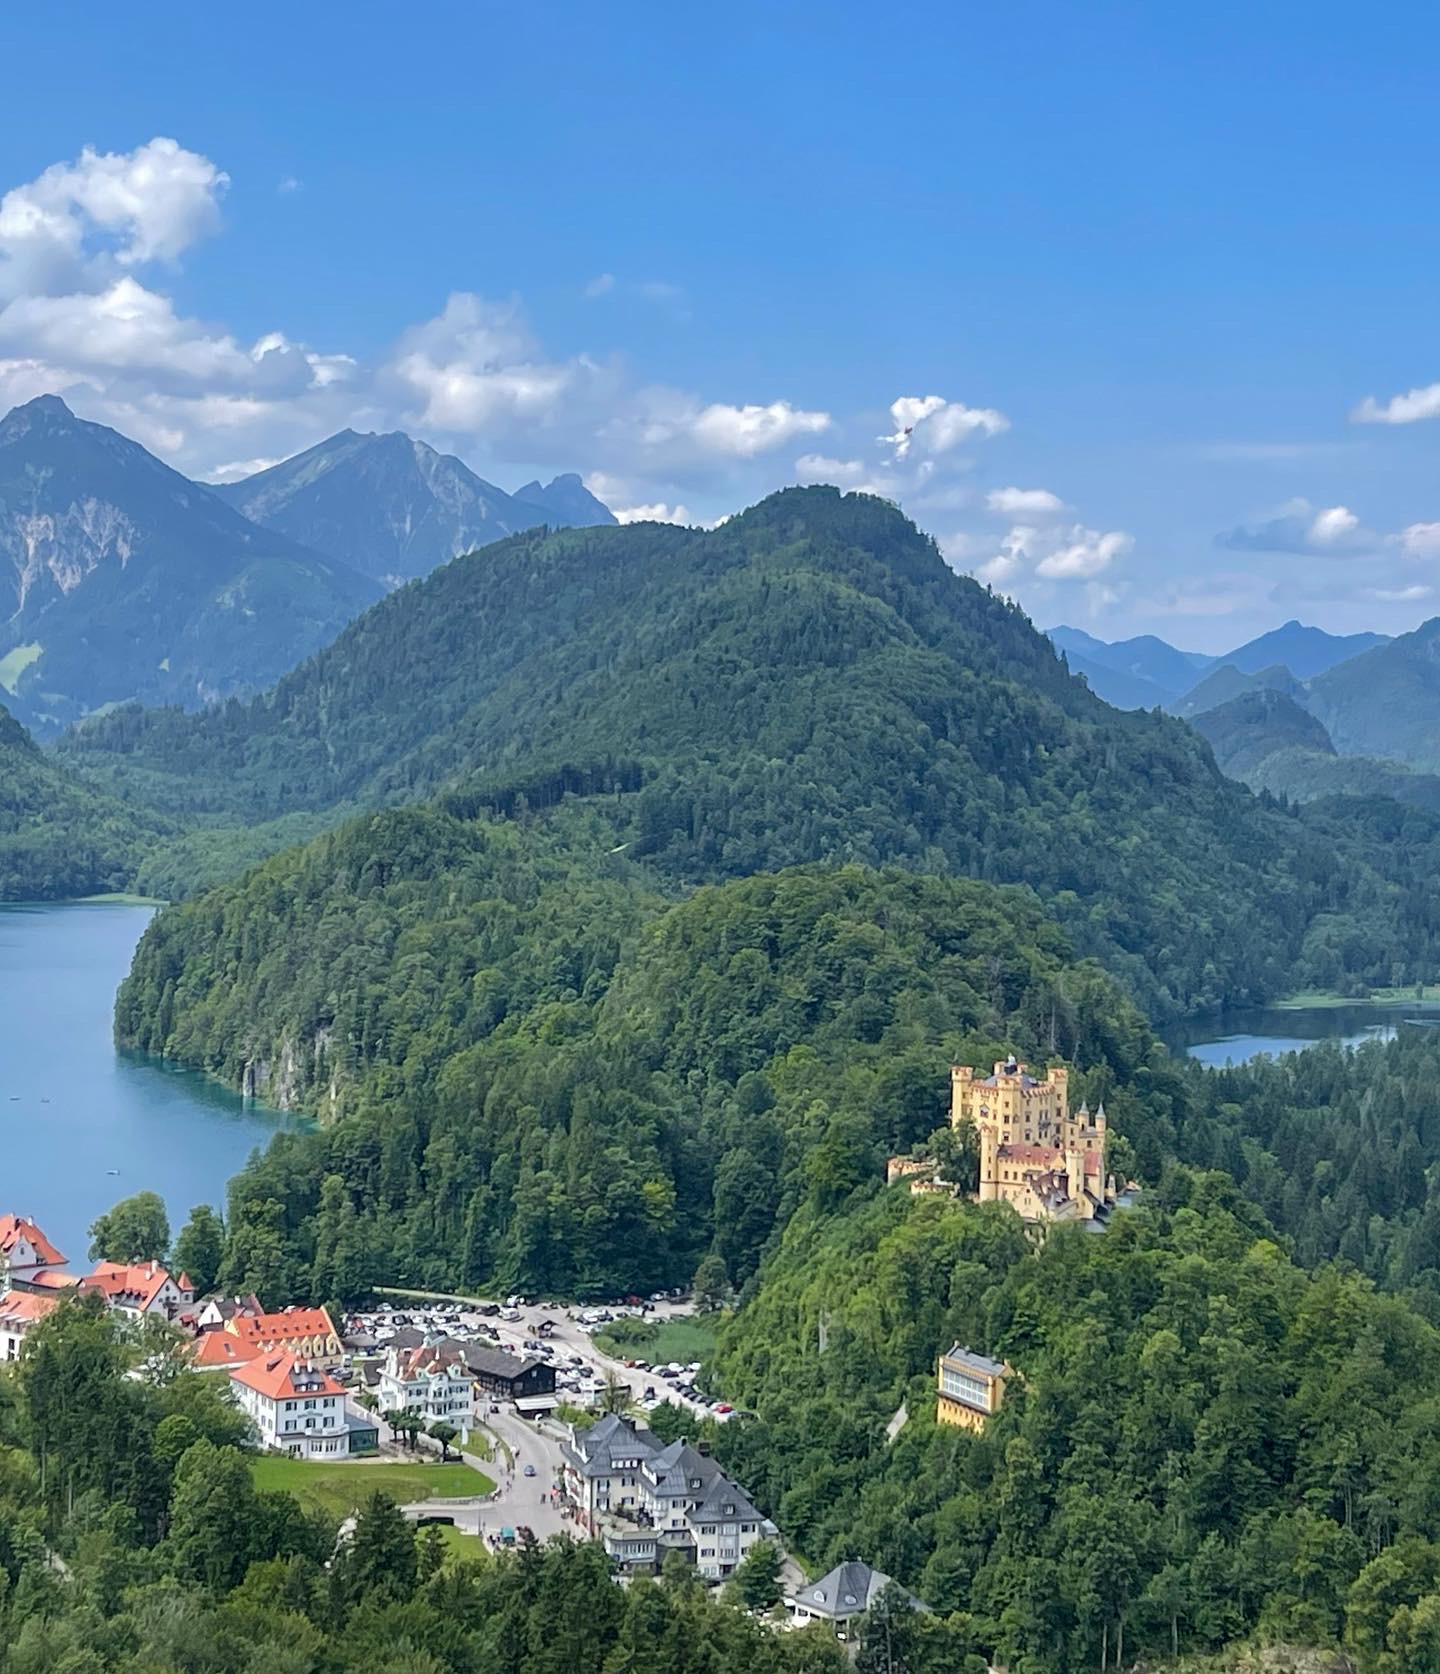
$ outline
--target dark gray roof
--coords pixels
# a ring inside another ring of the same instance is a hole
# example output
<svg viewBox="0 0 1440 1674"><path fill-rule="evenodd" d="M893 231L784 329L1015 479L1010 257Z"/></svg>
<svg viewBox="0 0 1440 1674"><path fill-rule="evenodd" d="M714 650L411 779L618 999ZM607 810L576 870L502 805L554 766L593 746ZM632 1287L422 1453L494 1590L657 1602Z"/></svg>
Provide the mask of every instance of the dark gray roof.
<svg viewBox="0 0 1440 1674"><path fill-rule="evenodd" d="M956 1343L943 1358L949 1361L957 1361L982 1373L992 1376L1002 1377L1008 1375L1006 1366L1001 1362L973 1352L969 1348Z"/></svg>
<svg viewBox="0 0 1440 1674"><path fill-rule="evenodd" d="M760 1514L744 1491L729 1478L717 1472L704 1497L687 1515L687 1521L693 1525L697 1522L739 1520L758 1521Z"/></svg>
<svg viewBox="0 0 1440 1674"><path fill-rule="evenodd" d="M857 1559L841 1563L817 1581L797 1590L792 1596L809 1610L835 1620L843 1620L867 1612L887 1586L894 1584L889 1576Z"/></svg>
<svg viewBox="0 0 1440 1674"><path fill-rule="evenodd" d="M658 1440L649 1430L636 1426L618 1415L608 1414L587 1430L576 1433L571 1454L582 1474L588 1476L603 1476L611 1473L613 1460L619 1458L647 1462L661 1450Z"/></svg>
<svg viewBox="0 0 1440 1674"><path fill-rule="evenodd" d="M472 1372L486 1376L516 1379L544 1363L532 1355L522 1358L504 1351L467 1343L454 1345L463 1350L466 1362Z"/></svg>

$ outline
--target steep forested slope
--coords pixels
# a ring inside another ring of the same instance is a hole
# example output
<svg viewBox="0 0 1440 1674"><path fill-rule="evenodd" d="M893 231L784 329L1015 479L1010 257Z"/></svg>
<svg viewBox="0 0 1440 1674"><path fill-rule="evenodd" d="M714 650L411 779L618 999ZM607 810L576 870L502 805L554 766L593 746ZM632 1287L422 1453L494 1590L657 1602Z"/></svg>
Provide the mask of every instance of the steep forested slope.
<svg viewBox="0 0 1440 1674"><path fill-rule="evenodd" d="M840 1197L946 1120L949 1062L963 1056L985 1065L1008 1047L1073 1055L1106 1086L1121 1134L1137 1109L1128 1087L1154 1050L1146 1027L1097 968L1075 964L1060 934L1028 893L893 871L810 868L705 888L677 906L647 894L622 856L594 869L591 821L575 820L563 844L517 828L406 811L377 816L263 866L240 885L162 913L146 936L117 1005L120 1038L342 1119L320 1132L282 1137L233 1183L226 1282L280 1295L354 1296L375 1281L449 1287L493 1281L535 1291L609 1294L687 1281L713 1237L735 1283L752 1275L766 1240L806 1192Z"/></svg>
<svg viewBox="0 0 1440 1674"><path fill-rule="evenodd" d="M350 802L392 803L443 790L456 813L543 807L570 792L602 797L620 842L676 886L819 859L890 863L1034 885L1071 929L1082 951L1101 955L1157 1013L1264 995L1288 983L1315 915L1363 910L1384 934L1395 910L1382 891L1356 907L1356 870L1325 842L1224 779L1195 735L1166 717L1113 712L1074 680L1021 613L944 565L935 547L889 504L816 488L783 492L709 534L652 525L519 537L457 562L388 598L263 698L194 717L128 710L87 727L72 746L93 771L163 807L241 811L250 819Z"/></svg>
<svg viewBox="0 0 1440 1674"><path fill-rule="evenodd" d="M859 1552L943 1611L964 1611L990 1664L1062 1674L1217 1647L1243 1634L1352 1647L1367 1670L1424 1669L1412 1613L1440 1609L1440 1448L1433 1423L1440 1334L1398 1298L1379 1296L1358 1276L1328 1269L1309 1276L1288 1261L1224 1176L1178 1173L1149 1207L1127 1212L1101 1237L1062 1228L1037 1245L1007 1208L915 1200L897 1186L831 1214L802 1210L766 1270L760 1293L723 1333L715 1372L728 1399L757 1409L760 1421L714 1426L714 1448L817 1565ZM957 1339L1012 1366L1005 1404L980 1436L934 1424L935 1356ZM909 1419L892 1443L885 1430L903 1399Z"/></svg>
<svg viewBox="0 0 1440 1674"><path fill-rule="evenodd" d="M142 853L164 832L164 825L85 787L54 761L47 759L13 717L0 706L0 901L55 899L122 890L132 881Z"/></svg>

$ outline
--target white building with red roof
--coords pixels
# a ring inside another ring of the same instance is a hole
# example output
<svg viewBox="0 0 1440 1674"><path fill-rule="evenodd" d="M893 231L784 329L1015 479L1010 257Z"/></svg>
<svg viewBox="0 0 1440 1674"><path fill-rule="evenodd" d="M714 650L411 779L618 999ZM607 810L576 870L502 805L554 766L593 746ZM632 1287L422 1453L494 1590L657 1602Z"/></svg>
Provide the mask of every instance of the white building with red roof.
<svg viewBox="0 0 1440 1674"><path fill-rule="evenodd" d="M462 1346L448 1341L388 1350L376 1391L385 1410L412 1410L422 1415L426 1424L442 1421L453 1423L465 1438L474 1422L475 1378Z"/></svg>
<svg viewBox="0 0 1440 1674"><path fill-rule="evenodd" d="M56 1288L55 1280L73 1284L73 1279L56 1271L66 1266L66 1258L51 1242L33 1219L7 1213L0 1216L0 1290L22 1290L36 1288Z"/></svg>
<svg viewBox="0 0 1440 1674"><path fill-rule="evenodd" d="M20 1290L11 1290L0 1297L0 1358L10 1362L18 1358L25 1338L29 1331L59 1305L60 1296Z"/></svg>
<svg viewBox="0 0 1440 1674"><path fill-rule="evenodd" d="M79 1281L81 1292L97 1292L104 1298L107 1306L138 1318L148 1314L172 1320L184 1309L193 1305L195 1297L193 1283L185 1273L174 1275L159 1262L125 1263L103 1261Z"/></svg>
<svg viewBox="0 0 1440 1674"><path fill-rule="evenodd" d="M348 1412L344 1387L326 1370L294 1354L280 1351L258 1355L230 1371L231 1384L239 1405L254 1424L261 1446L307 1458L346 1456L351 1453L373 1451L378 1442L378 1427L363 1414Z"/></svg>

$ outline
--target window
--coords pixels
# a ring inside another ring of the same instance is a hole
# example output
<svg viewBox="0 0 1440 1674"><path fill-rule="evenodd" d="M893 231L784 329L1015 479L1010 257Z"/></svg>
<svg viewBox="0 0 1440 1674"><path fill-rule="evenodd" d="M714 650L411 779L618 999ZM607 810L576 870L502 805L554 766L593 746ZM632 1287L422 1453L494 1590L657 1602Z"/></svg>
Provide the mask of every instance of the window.
<svg viewBox="0 0 1440 1674"><path fill-rule="evenodd" d="M948 1366L942 1367L940 1385L942 1393L973 1407L988 1411L990 1402L989 1385L983 1380L963 1373Z"/></svg>

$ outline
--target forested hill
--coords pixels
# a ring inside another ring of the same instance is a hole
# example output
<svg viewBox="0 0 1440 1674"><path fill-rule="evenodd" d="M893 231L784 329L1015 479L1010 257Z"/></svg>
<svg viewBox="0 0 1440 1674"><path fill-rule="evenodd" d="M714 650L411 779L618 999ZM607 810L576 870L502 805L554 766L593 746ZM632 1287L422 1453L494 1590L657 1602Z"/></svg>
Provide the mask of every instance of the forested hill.
<svg viewBox="0 0 1440 1674"><path fill-rule="evenodd" d="M599 797L628 851L677 886L817 860L899 864L1035 886L1069 927L1082 951L1100 955L1156 1014L1272 993L1296 980L1311 925L1362 909L1390 967L1395 900L1382 888L1358 901L1354 868L1299 824L1223 778L1195 734L1165 716L1115 713L1091 694L1018 610L944 565L934 544L885 501L821 488L781 492L711 533L647 525L520 536L458 561L389 597L264 697L195 716L127 709L86 727L70 746L97 772L163 806L243 811L246 819L349 802L384 805L444 791L454 812L521 812L577 792Z"/></svg>
<svg viewBox="0 0 1440 1674"><path fill-rule="evenodd" d="M147 932L116 1008L121 1043L168 1055L336 1120L317 1132L282 1136L232 1184L225 1285L281 1297L354 1297L378 1282L451 1289L491 1283L536 1293L610 1295L687 1282L712 1245L736 1285L753 1275L766 1242L803 1198L833 1203L947 1120L950 1062L990 1063L1007 1049L1071 1056L1092 1072L1121 1133L1136 1129L1146 1174L1158 1171L1167 1070L1144 1023L1097 967L1078 964L1029 892L891 870L806 868L709 887L674 906L648 893L623 855L595 868L592 821L574 819L565 845L532 831L416 810L377 815L263 865L240 884L162 913ZM1142 1123L1134 1083L1143 1074L1151 1112ZM1115 1166L1125 1173L1132 1155L1118 1139Z"/></svg>
<svg viewBox="0 0 1440 1674"><path fill-rule="evenodd" d="M124 889L134 876L141 855L163 832L163 822L154 821L78 782L63 766L44 756L26 732L4 708L0 706L0 901L57 899Z"/></svg>

